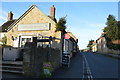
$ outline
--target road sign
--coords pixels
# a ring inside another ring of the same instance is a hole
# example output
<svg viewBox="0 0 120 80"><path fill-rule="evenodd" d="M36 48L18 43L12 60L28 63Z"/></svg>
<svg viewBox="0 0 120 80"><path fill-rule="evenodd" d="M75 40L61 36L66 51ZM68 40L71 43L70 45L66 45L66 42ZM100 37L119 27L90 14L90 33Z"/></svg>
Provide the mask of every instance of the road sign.
<svg viewBox="0 0 120 80"><path fill-rule="evenodd" d="M70 35L68 34L64 34L64 39L70 39Z"/></svg>

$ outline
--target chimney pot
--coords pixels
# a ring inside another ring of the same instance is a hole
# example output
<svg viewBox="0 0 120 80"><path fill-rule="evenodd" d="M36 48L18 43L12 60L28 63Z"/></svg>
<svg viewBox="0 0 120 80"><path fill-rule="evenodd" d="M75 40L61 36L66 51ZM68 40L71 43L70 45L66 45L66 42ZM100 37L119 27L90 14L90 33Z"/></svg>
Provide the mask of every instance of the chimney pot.
<svg viewBox="0 0 120 80"><path fill-rule="evenodd" d="M50 16L55 18L55 8L53 4L50 10Z"/></svg>
<svg viewBox="0 0 120 80"><path fill-rule="evenodd" d="M13 20L13 14L11 10L8 14L8 21L11 20Z"/></svg>

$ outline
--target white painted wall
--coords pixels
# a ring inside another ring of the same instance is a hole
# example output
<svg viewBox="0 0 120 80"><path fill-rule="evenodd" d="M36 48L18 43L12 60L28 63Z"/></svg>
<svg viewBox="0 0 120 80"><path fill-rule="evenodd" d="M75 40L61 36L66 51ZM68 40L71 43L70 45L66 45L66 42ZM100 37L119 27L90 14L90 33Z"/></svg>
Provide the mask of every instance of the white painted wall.
<svg viewBox="0 0 120 80"><path fill-rule="evenodd" d="M14 61L15 60L19 57L19 53L20 49L13 48L9 47L5 48L3 50L3 60L10 60Z"/></svg>
<svg viewBox="0 0 120 80"><path fill-rule="evenodd" d="M0 38L3 38L4 37L4 33L0 33Z"/></svg>
<svg viewBox="0 0 120 80"><path fill-rule="evenodd" d="M0 38L1 40L4 36L4 33L0 33ZM1 45L4 43L0 42L0 46Z"/></svg>

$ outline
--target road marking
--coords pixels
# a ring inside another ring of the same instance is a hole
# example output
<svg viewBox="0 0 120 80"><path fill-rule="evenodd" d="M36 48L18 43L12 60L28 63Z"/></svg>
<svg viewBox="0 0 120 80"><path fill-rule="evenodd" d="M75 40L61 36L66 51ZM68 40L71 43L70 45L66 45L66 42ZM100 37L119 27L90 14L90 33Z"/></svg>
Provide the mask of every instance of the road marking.
<svg viewBox="0 0 120 80"><path fill-rule="evenodd" d="M82 80L84 80L84 59L83 62L83 76Z"/></svg>
<svg viewBox="0 0 120 80"><path fill-rule="evenodd" d="M89 65L87 60L84 54L83 55L83 76L82 80L83 80L87 77L89 80L93 80L93 79ZM86 76L86 77L85 78L85 76Z"/></svg>

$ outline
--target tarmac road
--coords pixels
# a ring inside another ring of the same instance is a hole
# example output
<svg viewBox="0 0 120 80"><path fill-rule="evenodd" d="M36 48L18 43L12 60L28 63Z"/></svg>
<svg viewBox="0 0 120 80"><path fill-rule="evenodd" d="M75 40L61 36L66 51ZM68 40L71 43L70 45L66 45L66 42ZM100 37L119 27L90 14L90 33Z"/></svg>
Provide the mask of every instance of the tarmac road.
<svg viewBox="0 0 120 80"><path fill-rule="evenodd" d="M59 80L67 78L69 78L68 80L72 79L74 80L78 79L76 80L120 80L119 75L120 77L120 69L117 67L120 67L120 62L119 64L120 60L110 57L101 55L99 54L85 52L83 53L79 53L74 57L71 58L71 63L69 68L67 67L62 67L58 69L54 72L54 74L52 78L54 78L53 80L60 78ZM3 77L6 78L24 78L23 76L15 75L7 74L3 74Z"/></svg>
<svg viewBox="0 0 120 80"><path fill-rule="evenodd" d="M84 53L80 53L75 57L71 59L71 64L69 68L61 68L56 71L54 76L52 77L57 78L81 78L83 80L87 78L87 80L92 80L97 79L95 80L102 79L100 80L105 79L103 80L107 79L111 80L115 79L113 80L118 80L119 76L120 70L118 67L120 66L119 64L120 60L112 58L113 57L109 57L98 54L85 52Z"/></svg>
<svg viewBox="0 0 120 80"><path fill-rule="evenodd" d="M53 78L82 78L83 76L83 61L82 54L79 54L79 52L76 56L72 57L71 62L69 68L65 66L66 67L61 67L61 68L55 71Z"/></svg>

